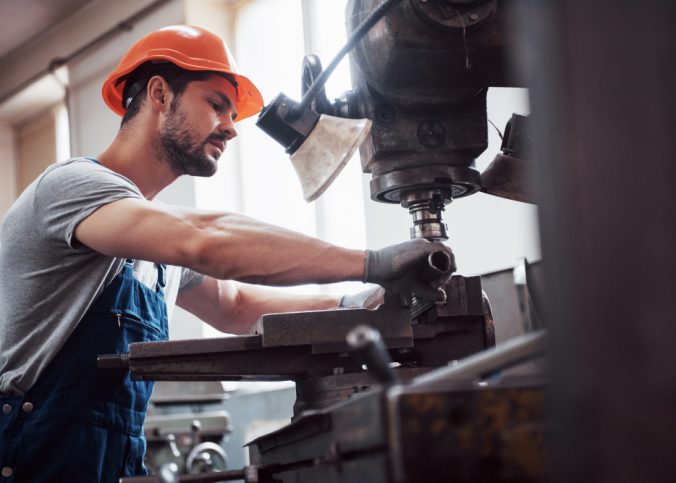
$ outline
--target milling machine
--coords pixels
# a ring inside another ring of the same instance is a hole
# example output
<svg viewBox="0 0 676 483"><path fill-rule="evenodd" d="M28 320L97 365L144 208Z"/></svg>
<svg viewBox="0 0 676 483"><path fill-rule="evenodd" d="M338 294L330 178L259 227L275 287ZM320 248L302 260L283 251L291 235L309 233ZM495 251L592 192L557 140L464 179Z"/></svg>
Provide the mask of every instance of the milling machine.
<svg viewBox="0 0 676 483"><path fill-rule="evenodd" d="M128 354L100 357L100 367L112 370L129 370L134 378L158 380L295 380L297 395L292 425L251 442L251 466L237 473L204 476L202 480L293 481L539 481L547 474L544 454L545 414L541 375L495 379L502 368L542 354L541 341L476 355L495 346L493 316L479 277L453 276L445 287L445 304L388 293L377 311L355 309L264 315L250 335L218 339L131 344ZM311 124L323 115L353 119L370 118L373 127L360 148L363 172L372 174L370 188L373 201L399 204L412 214L411 237L441 241L449 239L442 212L451 200L483 191L521 201L532 199L525 174L529 157L526 117L514 116L506 128L502 151L482 176L475 167L475 160L487 147L486 92L490 86L523 86L508 56L514 48L513 0L350 0L346 12L348 36L353 36L379 10L383 17L366 30L351 54L352 89L330 102L317 80L322 78L322 65L314 55L304 58L302 73L305 101L309 103ZM345 339L358 325L375 329L383 343L379 350L373 342L365 352ZM450 376L442 371L428 380L423 374L473 355L481 362L458 366ZM272 110L287 102L274 100L262 113L258 123L266 125ZM449 271L444 260L430 259L426 270Z"/></svg>

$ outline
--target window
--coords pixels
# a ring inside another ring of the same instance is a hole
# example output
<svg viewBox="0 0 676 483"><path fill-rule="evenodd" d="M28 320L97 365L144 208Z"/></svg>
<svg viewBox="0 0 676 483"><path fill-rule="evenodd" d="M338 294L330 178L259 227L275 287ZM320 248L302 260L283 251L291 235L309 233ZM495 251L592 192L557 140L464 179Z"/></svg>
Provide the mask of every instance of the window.
<svg viewBox="0 0 676 483"><path fill-rule="evenodd" d="M365 247L365 238L362 175L357 154L331 187L318 201L308 204L303 200L300 184L289 160L282 147L256 127L256 117L237 123L238 137L222 159L220 173L210 180L199 180L197 203L200 208L234 210L263 221L282 226L341 245L357 248ZM256 0L246 3L235 12L235 38L231 42L240 70L254 81L268 103L281 91L298 101L301 97L300 88L302 59L305 52L317 53L326 65L345 42L346 36L343 21L335 21L343 18L346 1ZM329 80L326 91L331 98L350 88L348 63L347 58ZM319 291L337 293L362 289L362 283L344 283L331 286L308 286L289 289L307 293Z"/></svg>

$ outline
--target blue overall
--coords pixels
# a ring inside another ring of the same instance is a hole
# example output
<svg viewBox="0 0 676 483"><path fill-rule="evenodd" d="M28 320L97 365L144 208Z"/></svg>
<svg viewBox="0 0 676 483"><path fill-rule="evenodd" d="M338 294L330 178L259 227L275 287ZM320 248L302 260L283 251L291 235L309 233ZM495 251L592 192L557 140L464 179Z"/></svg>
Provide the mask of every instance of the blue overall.
<svg viewBox="0 0 676 483"><path fill-rule="evenodd" d="M127 352L129 342L167 340L168 330L166 306L164 299L165 267L158 264L158 282L154 291L134 278L132 261L126 261L122 270L94 302L66 343L36 382L23 396L0 397L0 482L26 483L57 482L117 482L121 476L147 475L143 462L146 444L143 435L143 421L154 383L145 381L132 381L127 370L98 370L97 355Z"/></svg>

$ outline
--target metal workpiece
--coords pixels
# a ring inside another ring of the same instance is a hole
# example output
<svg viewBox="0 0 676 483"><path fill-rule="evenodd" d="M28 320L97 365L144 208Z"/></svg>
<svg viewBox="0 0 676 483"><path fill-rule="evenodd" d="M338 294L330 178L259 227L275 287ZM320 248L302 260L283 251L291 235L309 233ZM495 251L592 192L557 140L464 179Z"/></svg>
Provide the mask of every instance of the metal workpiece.
<svg viewBox="0 0 676 483"><path fill-rule="evenodd" d="M430 253L423 264L418 273L419 278L426 281L434 281L438 280L443 276L449 276L456 268L453 256L447 252L440 249Z"/></svg>

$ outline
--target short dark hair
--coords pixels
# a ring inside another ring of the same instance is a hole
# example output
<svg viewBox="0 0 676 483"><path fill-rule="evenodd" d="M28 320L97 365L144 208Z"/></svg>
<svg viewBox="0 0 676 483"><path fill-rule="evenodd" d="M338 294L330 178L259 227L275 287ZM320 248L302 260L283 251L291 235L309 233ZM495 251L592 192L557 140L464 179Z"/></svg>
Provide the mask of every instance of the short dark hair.
<svg viewBox="0 0 676 483"><path fill-rule="evenodd" d="M233 76L222 72L210 71L195 71L180 68L170 63L162 63L146 62L140 66L127 76L123 96L123 104L127 105L121 123L122 127L137 115L147 96L146 89L147 82L155 75L160 75L165 79L175 97L180 97L190 82L207 80L212 74L225 78L237 88L237 83Z"/></svg>

